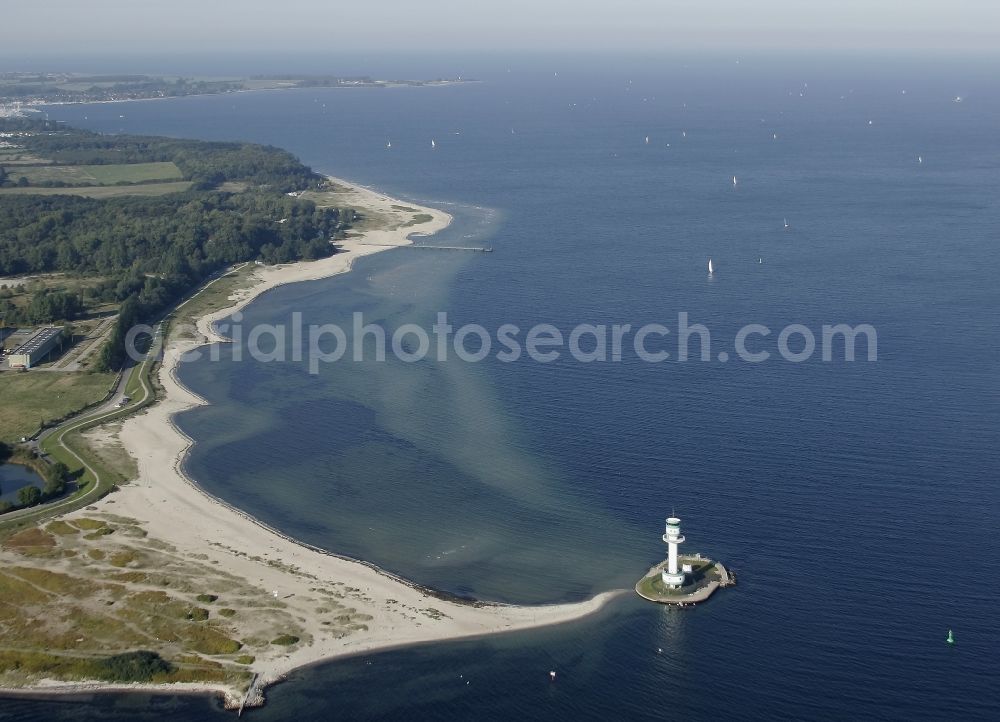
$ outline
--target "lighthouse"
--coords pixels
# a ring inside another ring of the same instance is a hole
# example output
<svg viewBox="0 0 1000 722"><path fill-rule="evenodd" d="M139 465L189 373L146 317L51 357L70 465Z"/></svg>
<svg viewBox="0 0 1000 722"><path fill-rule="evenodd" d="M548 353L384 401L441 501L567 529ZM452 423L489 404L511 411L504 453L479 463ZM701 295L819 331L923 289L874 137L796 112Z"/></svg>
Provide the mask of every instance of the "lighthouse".
<svg viewBox="0 0 1000 722"><path fill-rule="evenodd" d="M672 511L661 539L668 547L667 559L657 563L635 584L635 590L639 596L652 602L685 607L705 601L718 589L733 586L736 582L735 575L722 564L698 553L689 552L679 559L678 546L687 540L681 532L681 520Z"/></svg>
<svg viewBox="0 0 1000 722"><path fill-rule="evenodd" d="M666 519L666 529L662 539L668 546L668 561L667 566L662 572L662 581L668 588L677 588L683 585L685 580L685 574L678 566L678 546L686 540L680 531L680 519L672 516Z"/></svg>

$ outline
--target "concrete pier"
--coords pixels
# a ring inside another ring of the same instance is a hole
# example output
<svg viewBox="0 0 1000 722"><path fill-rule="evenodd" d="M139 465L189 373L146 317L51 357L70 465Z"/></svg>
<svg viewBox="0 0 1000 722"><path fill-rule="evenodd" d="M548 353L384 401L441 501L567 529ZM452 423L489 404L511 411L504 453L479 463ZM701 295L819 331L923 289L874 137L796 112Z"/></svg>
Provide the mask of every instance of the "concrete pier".
<svg viewBox="0 0 1000 722"><path fill-rule="evenodd" d="M468 251L489 253L494 251L492 247L476 247L436 245L424 244L413 244L402 246L395 244L390 244L360 241L356 243L360 245L415 249L447 250L462 251Z"/></svg>

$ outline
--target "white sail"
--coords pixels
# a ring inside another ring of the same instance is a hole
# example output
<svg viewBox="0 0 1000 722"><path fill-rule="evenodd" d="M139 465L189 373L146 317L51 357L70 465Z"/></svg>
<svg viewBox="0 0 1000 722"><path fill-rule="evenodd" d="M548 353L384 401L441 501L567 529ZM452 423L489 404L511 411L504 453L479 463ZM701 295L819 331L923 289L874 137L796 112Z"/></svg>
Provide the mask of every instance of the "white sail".
<svg viewBox="0 0 1000 722"><path fill-rule="evenodd" d="M710 275L714 273L714 268L712 259L710 258L708 261L708 272Z"/></svg>
<svg viewBox="0 0 1000 722"><path fill-rule="evenodd" d="M732 182L734 186L736 186L738 181L737 182L737 177L734 175L732 179Z"/></svg>
<svg viewBox="0 0 1000 722"><path fill-rule="evenodd" d="M645 144L649 145L650 139L648 135L646 136L645 137Z"/></svg>
<svg viewBox="0 0 1000 722"><path fill-rule="evenodd" d="M431 141L431 145L432 149L436 148L436 142L433 138Z"/></svg>
<svg viewBox="0 0 1000 722"><path fill-rule="evenodd" d="M784 228L788 229L789 225L786 217L783 221Z"/></svg>

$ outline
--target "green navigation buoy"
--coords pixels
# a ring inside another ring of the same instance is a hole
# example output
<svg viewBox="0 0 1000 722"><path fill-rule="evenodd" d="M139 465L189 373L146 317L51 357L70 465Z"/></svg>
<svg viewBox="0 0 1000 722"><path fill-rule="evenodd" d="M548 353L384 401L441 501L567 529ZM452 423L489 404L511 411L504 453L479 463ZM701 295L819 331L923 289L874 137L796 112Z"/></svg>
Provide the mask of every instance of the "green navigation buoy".
<svg viewBox="0 0 1000 722"><path fill-rule="evenodd" d="M947 641L948 644L954 644L955 642L952 630L950 628L948 631Z"/></svg>

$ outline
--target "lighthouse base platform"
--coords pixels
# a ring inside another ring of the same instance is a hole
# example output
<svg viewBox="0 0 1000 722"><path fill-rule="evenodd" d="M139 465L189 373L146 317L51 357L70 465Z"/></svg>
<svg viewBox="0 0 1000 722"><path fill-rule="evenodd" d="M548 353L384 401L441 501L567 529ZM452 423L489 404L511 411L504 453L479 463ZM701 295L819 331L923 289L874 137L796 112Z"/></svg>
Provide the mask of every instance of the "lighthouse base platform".
<svg viewBox="0 0 1000 722"><path fill-rule="evenodd" d="M636 592L643 598L653 602L683 606L693 605L707 600L719 588L733 586L736 582L735 575L721 563L698 555L689 556L685 555L679 558L679 564L691 565L692 571L685 574L685 583L679 587L670 587L663 583L662 574L667 565L667 560L652 567L649 571L635 586Z"/></svg>

